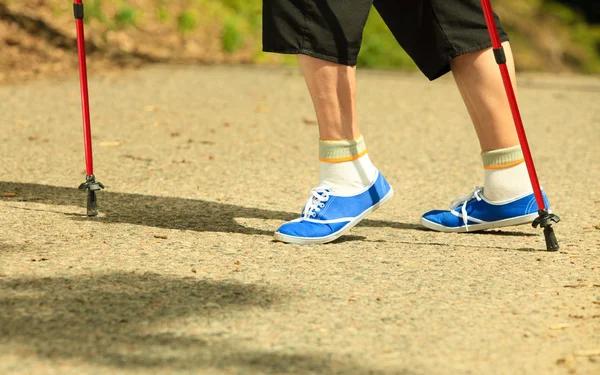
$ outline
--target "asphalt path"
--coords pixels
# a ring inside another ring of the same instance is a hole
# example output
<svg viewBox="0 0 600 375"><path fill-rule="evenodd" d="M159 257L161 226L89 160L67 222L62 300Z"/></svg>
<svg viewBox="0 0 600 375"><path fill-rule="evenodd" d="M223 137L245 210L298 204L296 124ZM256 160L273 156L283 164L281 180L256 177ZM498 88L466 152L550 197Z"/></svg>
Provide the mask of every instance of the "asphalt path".
<svg viewBox="0 0 600 375"><path fill-rule="evenodd" d="M304 82L295 69L256 67L157 67L91 77L90 85L96 177L107 186L99 196L101 215L94 219L85 218L85 194L75 189L85 179L78 79L54 79L0 87L0 374L169 374L173 373L250 374L600 374L600 79L591 77L520 76L519 100L539 175L554 210L564 220L556 226L561 252L545 253L542 232L527 226L467 234L446 234L423 230L417 223L423 211L446 208L451 200L469 194L483 179L478 143L451 77L432 84L420 75L370 71L358 72L359 116L371 158L396 190L394 199L335 243L319 246L286 245L273 241L272 234L278 225L297 216L317 178L317 126Z"/></svg>

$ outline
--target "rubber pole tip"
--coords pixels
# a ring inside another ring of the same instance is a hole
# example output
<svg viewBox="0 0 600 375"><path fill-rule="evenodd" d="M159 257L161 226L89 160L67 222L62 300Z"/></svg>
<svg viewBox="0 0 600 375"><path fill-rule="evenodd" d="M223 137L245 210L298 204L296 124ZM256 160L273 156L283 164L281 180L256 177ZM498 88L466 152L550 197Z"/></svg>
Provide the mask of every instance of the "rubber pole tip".
<svg viewBox="0 0 600 375"><path fill-rule="evenodd" d="M559 250L559 245L557 240L553 229L551 225L549 225L544 228L544 233L547 249L547 251L554 252Z"/></svg>
<svg viewBox="0 0 600 375"><path fill-rule="evenodd" d="M98 215L98 210L96 192L91 190L88 190L87 209L87 216L92 217L94 217Z"/></svg>

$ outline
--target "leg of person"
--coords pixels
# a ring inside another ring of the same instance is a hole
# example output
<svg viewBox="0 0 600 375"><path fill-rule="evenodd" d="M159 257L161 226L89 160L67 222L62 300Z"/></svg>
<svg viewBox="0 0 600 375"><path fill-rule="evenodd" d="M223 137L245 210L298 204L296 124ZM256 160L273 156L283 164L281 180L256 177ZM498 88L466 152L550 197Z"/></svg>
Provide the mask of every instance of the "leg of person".
<svg viewBox="0 0 600 375"><path fill-rule="evenodd" d="M334 63L304 55L298 55L297 58L311 96L319 125L319 133L320 139L329 140L357 139L360 135L360 130L358 124L356 110L356 67Z"/></svg>
<svg viewBox="0 0 600 375"><path fill-rule="evenodd" d="M454 78L475 128L483 152L511 147L519 145L518 138L501 76L494 58L493 50L488 48L458 56L452 60L450 64ZM516 92L515 67L512 51L509 42L503 42L507 62L507 66Z"/></svg>
<svg viewBox="0 0 600 375"><path fill-rule="evenodd" d="M529 223L536 219L537 207L531 185L501 77L491 48L464 54L453 59L450 65L457 85L471 118L481 146L484 171L484 189L478 188L470 195L453 203L450 211L431 211L423 216L421 223L428 228L443 231L463 232ZM514 62L509 42L503 43L513 84L515 80Z"/></svg>
<svg viewBox="0 0 600 375"><path fill-rule="evenodd" d="M319 125L319 136L320 183L317 188L313 189L299 219L284 224L275 232L275 238L285 242L304 244L330 242L340 237L369 214L391 198L393 190L371 162L356 119L356 98L355 65L363 29L371 4L371 0L352 0L355 12L346 12L348 3L330 0L309 1L310 7L304 2L299 2L290 8L290 1L274 0L265 0L264 22L265 28L263 46L265 51L298 54L298 60L313 102ZM301 30L301 36L296 36L288 30Z"/></svg>
<svg viewBox="0 0 600 375"><path fill-rule="evenodd" d="M483 189L478 188L466 197L453 202L449 211L430 211L421 217L421 223L428 228L442 231L463 232L532 222L537 216L537 206L528 177L501 77L494 59L483 11L479 0L424 0L409 2L399 2L391 0L375 0L374 4L400 43L427 77L433 80L452 70L480 140L485 170L485 183ZM506 43L509 64L514 78L514 66L510 49ZM501 30L501 41L508 42L508 36ZM497 18L498 25L503 28Z"/></svg>
<svg viewBox="0 0 600 375"><path fill-rule="evenodd" d="M462 0L462 22L450 21L440 26L444 30L455 50L450 65L457 85L471 118L481 146L484 171L484 188L478 188L466 197L452 202L450 211L431 211L422 216L421 223L426 227L440 231L461 232L474 231L530 223L536 218L538 208L535 199L502 80L490 44L480 3L478 0ZM516 82L513 56L507 36L499 24L512 82ZM441 1L436 1L436 10L450 15L453 11ZM463 25L471 25L470 29L462 27L458 28Z"/></svg>
<svg viewBox="0 0 600 375"><path fill-rule="evenodd" d="M507 98L504 88L502 79L495 61L492 48L456 57L451 63L452 71L459 90L462 96L475 128L482 151L482 156L485 172L483 196L492 201L502 201L532 193L532 189ZM507 59L507 63L513 84L516 82L513 56L509 42L503 43Z"/></svg>
<svg viewBox="0 0 600 375"><path fill-rule="evenodd" d="M373 184L377 177L378 172L368 156L364 139L361 135L357 120L356 107L356 67L329 62L304 55L297 55L298 61L302 72L305 78L317 117L319 128L319 144L320 178L319 186L326 186L336 194L352 195L361 191Z"/></svg>

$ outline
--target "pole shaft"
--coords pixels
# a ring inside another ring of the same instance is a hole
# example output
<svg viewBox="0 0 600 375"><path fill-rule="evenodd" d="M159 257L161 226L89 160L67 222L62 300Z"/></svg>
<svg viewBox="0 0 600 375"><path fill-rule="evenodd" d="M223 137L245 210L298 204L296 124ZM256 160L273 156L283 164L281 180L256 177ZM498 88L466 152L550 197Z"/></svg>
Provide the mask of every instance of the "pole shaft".
<svg viewBox="0 0 600 375"><path fill-rule="evenodd" d="M87 176L94 175L93 166L91 128L88 87L85 43L83 19L76 19L77 37L78 52L81 93L82 106L83 128L86 166ZM74 4L82 4L82 0L74 0Z"/></svg>
<svg viewBox="0 0 600 375"><path fill-rule="evenodd" d="M545 210L546 208L541 191L541 189L531 153L524 128L524 126L508 69L506 63L498 64L502 77L518 136L524 156L525 161L530 179L537 204L539 210ZM501 42L493 12L490 0L481 0L481 2L486 20L488 30L492 43L493 49L498 50L503 48Z"/></svg>

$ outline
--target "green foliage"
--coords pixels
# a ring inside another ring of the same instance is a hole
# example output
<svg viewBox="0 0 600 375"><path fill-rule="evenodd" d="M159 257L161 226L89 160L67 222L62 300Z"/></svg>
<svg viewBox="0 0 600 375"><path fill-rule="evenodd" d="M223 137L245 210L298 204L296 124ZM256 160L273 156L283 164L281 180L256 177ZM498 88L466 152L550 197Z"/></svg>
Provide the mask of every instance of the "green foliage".
<svg viewBox="0 0 600 375"><path fill-rule="evenodd" d="M84 6L85 16L84 20L86 23L91 21L95 19L99 21L102 24L108 24L108 18L102 9L102 4L101 0L93 0L84 2Z"/></svg>
<svg viewBox="0 0 600 375"><path fill-rule="evenodd" d="M229 53L233 53L240 49L244 45L244 40L243 35L238 25L239 24L234 18L230 18L225 21L223 29L221 36L222 46L223 50Z"/></svg>
<svg viewBox="0 0 600 375"><path fill-rule="evenodd" d="M168 16L170 16L169 12L167 8L163 6L158 6L157 9L156 14L158 19L163 23L168 21L170 17Z"/></svg>
<svg viewBox="0 0 600 375"><path fill-rule="evenodd" d="M244 16L249 15L261 14L262 4L261 6L261 1L241 0L220 0L219 2L223 5L235 11L239 14Z"/></svg>
<svg viewBox="0 0 600 375"><path fill-rule="evenodd" d="M600 8L598 5L598 0L556 0L557 2L568 6L579 14L592 24L600 24ZM548 2L551 0L546 0L544 1Z"/></svg>
<svg viewBox="0 0 600 375"><path fill-rule="evenodd" d="M544 10L565 24L571 24L583 21L579 15L569 8L563 5L556 3L549 2L545 2L542 6Z"/></svg>
<svg viewBox="0 0 600 375"><path fill-rule="evenodd" d="M583 15L564 5L547 1L542 5L542 9L556 19L569 30L569 40L579 47L587 57L579 67L583 72L594 73L600 72L600 26L587 23Z"/></svg>
<svg viewBox="0 0 600 375"><path fill-rule="evenodd" d="M262 21L262 8L261 1L237 0L220 0L219 2L225 7L233 11L233 12L237 17L245 19L253 31L259 31L261 27Z"/></svg>
<svg viewBox="0 0 600 375"><path fill-rule="evenodd" d="M190 9L186 9L179 14L177 18L177 27L180 33L185 34L194 31L198 26L198 16L195 11Z"/></svg>
<svg viewBox="0 0 600 375"><path fill-rule="evenodd" d="M63 12L63 8L59 5L62 5L63 4L53 3L51 5L52 12L55 17L61 16Z"/></svg>
<svg viewBox="0 0 600 375"><path fill-rule="evenodd" d="M363 35L363 42L358 59L358 65L363 67L382 68L403 68L414 69L415 65L407 54L402 50L378 13L374 10L370 13Z"/></svg>
<svg viewBox="0 0 600 375"><path fill-rule="evenodd" d="M135 27L136 21L138 17L138 11L132 7L127 5L122 6L115 15L113 20L116 28L121 29L131 27Z"/></svg>

